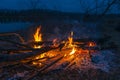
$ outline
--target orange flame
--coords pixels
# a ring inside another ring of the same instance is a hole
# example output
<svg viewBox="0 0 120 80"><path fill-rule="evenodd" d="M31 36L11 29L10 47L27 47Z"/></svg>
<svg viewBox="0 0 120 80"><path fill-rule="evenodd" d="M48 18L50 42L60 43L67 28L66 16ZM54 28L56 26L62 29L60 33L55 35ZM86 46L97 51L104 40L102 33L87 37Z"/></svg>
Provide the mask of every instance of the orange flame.
<svg viewBox="0 0 120 80"><path fill-rule="evenodd" d="M73 46L73 32L71 32L69 38L68 36L69 46Z"/></svg>
<svg viewBox="0 0 120 80"><path fill-rule="evenodd" d="M32 36L34 36L34 40L35 42L39 42L42 41L42 34L40 33L41 29L41 27L38 27L34 35ZM34 45L34 48L41 48L41 46L38 46Z"/></svg>
<svg viewBox="0 0 120 80"><path fill-rule="evenodd" d="M73 32L71 32L69 38L68 36L68 40L69 41L65 42L65 46L63 47L70 47L68 48L73 47Z"/></svg>
<svg viewBox="0 0 120 80"><path fill-rule="evenodd" d="M89 42L88 45L89 47L93 47L97 45L93 42Z"/></svg>
<svg viewBox="0 0 120 80"><path fill-rule="evenodd" d="M73 43L73 32L71 32L69 38L68 36L68 41L69 45L67 46L72 47L72 50L69 55L71 55L75 53L76 52L75 45Z"/></svg>

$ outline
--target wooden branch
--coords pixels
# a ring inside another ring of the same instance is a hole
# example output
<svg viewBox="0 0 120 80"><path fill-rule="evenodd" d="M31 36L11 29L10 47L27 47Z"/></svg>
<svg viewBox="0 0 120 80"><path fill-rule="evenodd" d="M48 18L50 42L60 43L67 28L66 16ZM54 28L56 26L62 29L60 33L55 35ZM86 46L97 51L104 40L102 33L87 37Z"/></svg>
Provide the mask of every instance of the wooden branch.
<svg viewBox="0 0 120 80"><path fill-rule="evenodd" d="M11 54L0 54L0 62L11 61L15 61L24 59L30 57L40 54L41 54L48 51L55 49L57 48L44 47L46 48L37 49L37 51L35 48L35 51L26 53L13 54L9 55Z"/></svg>
<svg viewBox="0 0 120 80"><path fill-rule="evenodd" d="M6 52L10 53L11 52L15 54L17 53L15 52L23 53L35 51L39 51L41 49L36 49L32 48L33 49L0 49L1 52L5 52L6 54ZM49 47L43 47L46 48L51 48ZM44 48L40 48L42 49Z"/></svg>
<svg viewBox="0 0 120 80"><path fill-rule="evenodd" d="M59 55L52 57L45 57L37 59L30 60L25 62L26 63L31 63L31 62L40 60L47 59L52 59L58 56ZM42 62L41 61L41 63L42 63Z"/></svg>
<svg viewBox="0 0 120 80"><path fill-rule="evenodd" d="M117 0L111 0L113 1L109 4L101 15L102 16L104 16L110 8Z"/></svg>
<svg viewBox="0 0 120 80"><path fill-rule="evenodd" d="M26 43L32 45L36 45L49 44L53 44L53 41L45 41L35 42L34 41Z"/></svg>
<svg viewBox="0 0 120 80"><path fill-rule="evenodd" d="M43 68L38 71L41 72L42 72L50 67L62 59L63 59L63 56L59 57L58 59L47 65Z"/></svg>
<svg viewBox="0 0 120 80"><path fill-rule="evenodd" d="M23 37L20 36L20 34L14 33L3 33L5 34L0 34L0 36L12 36L10 35L17 36L19 38L22 43L24 43L25 42L23 38Z"/></svg>
<svg viewBox="0 0 120 80"><path fill-rule="evenodd" d="M36 71L38 70L28 65L24 64L21 64L28 69Z"/></svg>
<svg viewBox="0 0 120 80"><path fill-rule="evenodd" d="M3 39L0 38L0 41L8 42L13 44L16 45L27 48L32 49L33 49L33 48L27 45L19 43L14 41Z"/></svg>

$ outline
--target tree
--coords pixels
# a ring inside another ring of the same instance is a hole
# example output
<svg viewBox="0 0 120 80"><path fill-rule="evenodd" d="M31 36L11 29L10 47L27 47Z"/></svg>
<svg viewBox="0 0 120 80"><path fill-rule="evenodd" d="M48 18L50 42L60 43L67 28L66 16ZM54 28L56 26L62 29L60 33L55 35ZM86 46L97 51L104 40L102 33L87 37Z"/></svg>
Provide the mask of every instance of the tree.
<svg viewBox="0 0 120 80"><path fill-rule="evenodd" d="M84 0L80 0L80 5L84 11L85 15L87 12L87 14L91 14L91 13L104 15L109 11L114 4L118 4L119 3L120 5L120 0L100 0L102 1L98 0L93 0L93 3L91 5L85 4L84 5ZM94 7L90 7L93 5L96 5ZM102 10L101 11L101 9L102 9Z"/></svg>
<svg viewBox="0 0 120 80"><path fill-rule="evenodd" d="M81 9L84 11L83 20L85 20L85 21L89 19L91 14L95 14L100 16L95 16L96 18L94 19L99 20L101 18L107 13L112 10L113 7L115 7L115 5L118 5L118 8L120 8L120 0L91 0L92 2L90 5L89 2L86 1L87 4L85 4L85 0L79 0L80 2Z"/></svg>

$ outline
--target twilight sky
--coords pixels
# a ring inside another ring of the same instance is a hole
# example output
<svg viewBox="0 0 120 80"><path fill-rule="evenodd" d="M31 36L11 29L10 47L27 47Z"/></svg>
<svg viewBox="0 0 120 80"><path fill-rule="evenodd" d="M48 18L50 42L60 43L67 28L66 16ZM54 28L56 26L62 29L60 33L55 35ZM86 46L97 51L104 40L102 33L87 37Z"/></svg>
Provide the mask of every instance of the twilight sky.
<svg viewBox="0 0 120 80"><path fill-rule="evenodd" d="M96 0L82 0L82 4L80 4L80 0L40 0L40 4L37 4L39 8L46 9L50 9L63 11L70 12L84 12L84 10L88 8L92 8L95 7L95 3L93 2ZM31 3L30 5L30 0L0 0L0 9L15 9L19 10L24 9L28 9L32 7ZM118 12L117 8L114 7L112 10L112 12L117 13ZM104 1L102 0L99 0L99 3L101 3L101 1ZM104 0L106 2L108 0ZM104 4L103 4L101 5L106 5Z"/></svg>

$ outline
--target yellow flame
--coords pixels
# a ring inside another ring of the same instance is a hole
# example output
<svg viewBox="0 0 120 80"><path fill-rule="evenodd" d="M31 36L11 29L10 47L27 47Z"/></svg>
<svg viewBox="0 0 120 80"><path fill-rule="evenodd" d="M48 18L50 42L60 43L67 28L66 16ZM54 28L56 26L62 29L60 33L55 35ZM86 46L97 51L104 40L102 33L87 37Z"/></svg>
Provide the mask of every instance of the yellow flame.
<svg viewBox="0 0 120 80"><path fill-rule="evenodd" d="M34 40L35 42L39 42L42 41L42 35L40 31L41 31L41 27L38 27L34 35L32 36L34 36ZM41 46L38 46L34 45L34 48L41 48Z"/></svg>
<svg viewBox="0 0 120 80"><path fill-rule="evenodd" d="M73 47L71 53L70 51L70 55L73 55L76 51L75 47Z"/></svg>
<svg viewBox="0 0 120 80"><path fill-rule="evenodd" d="M74 45L73 44L73 32L71 32L70 35L70 37L68 37L69 45L70 46Z"/></svg>
<svg viewBox="0 0 120 80"><path fill-rule="evenodd" d="M36 57L36 59L44 58L45 57L45 53L43 54L42 54Z"/></svg>
<svg viewBox="0 0 120 80"><path fill-rule="evenodd" d="M65 46L69 47L73 47L73 32L71 32L69 38L68 36L68 40L65 44Z"/></svg>

